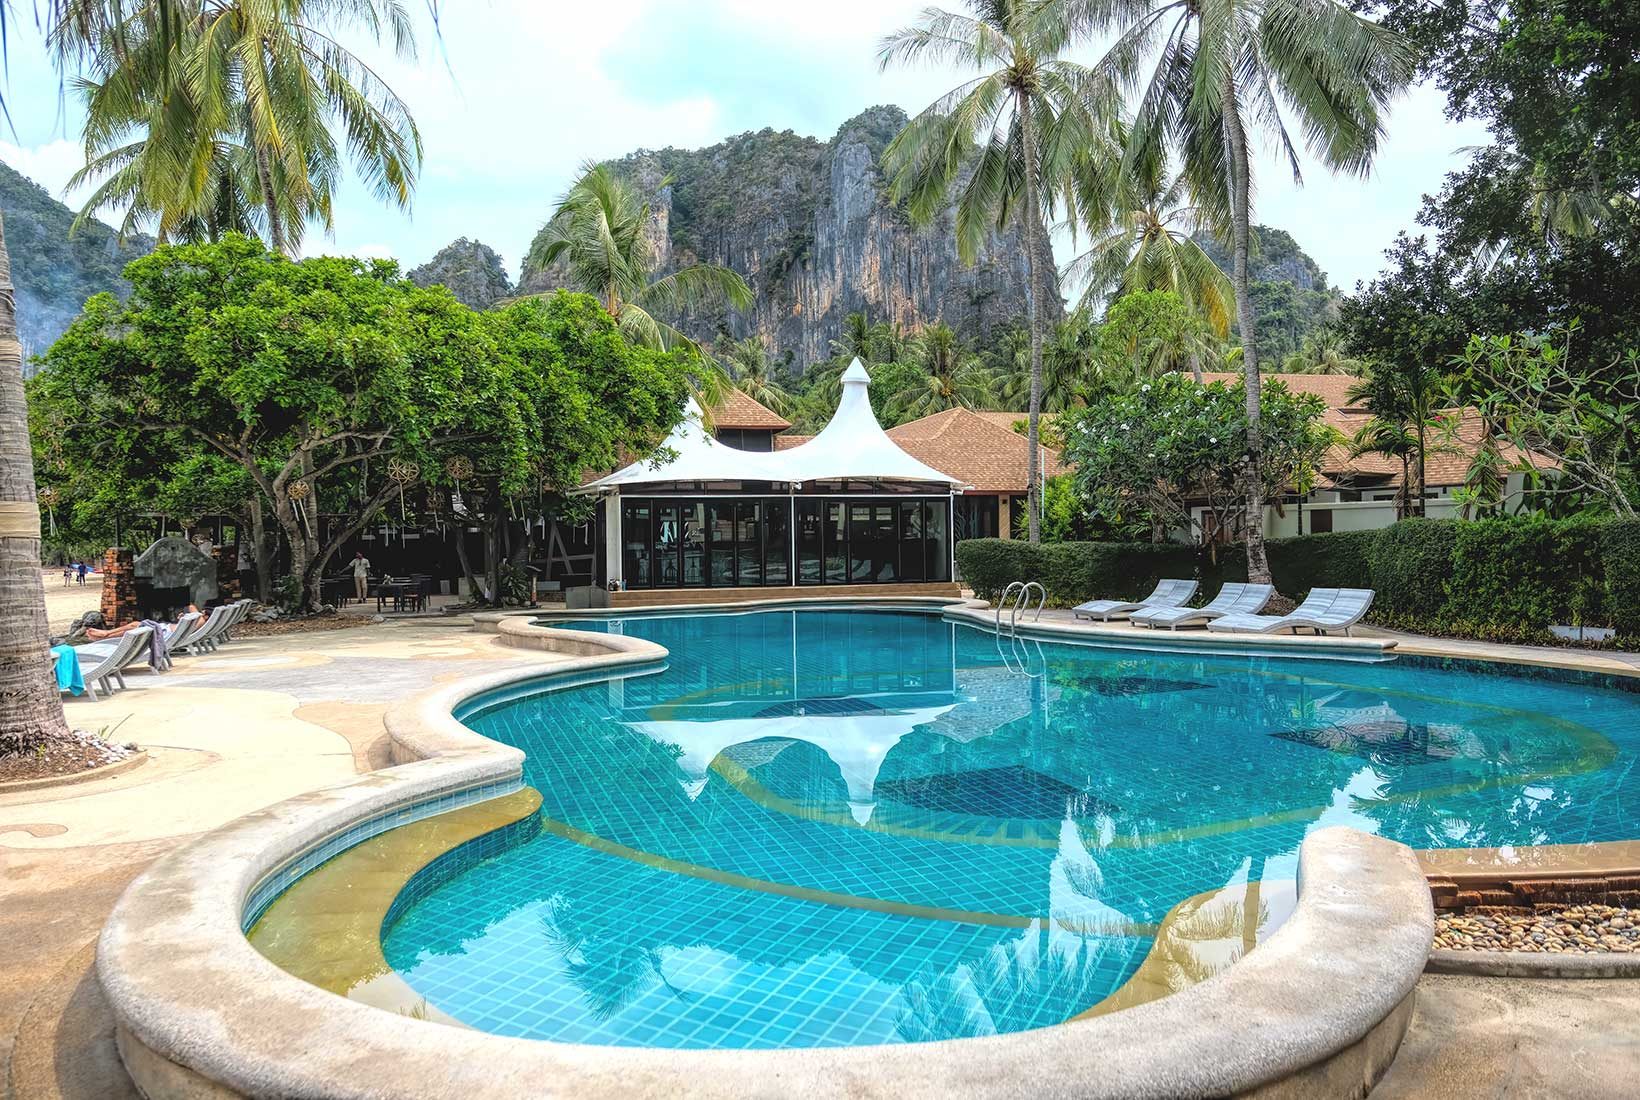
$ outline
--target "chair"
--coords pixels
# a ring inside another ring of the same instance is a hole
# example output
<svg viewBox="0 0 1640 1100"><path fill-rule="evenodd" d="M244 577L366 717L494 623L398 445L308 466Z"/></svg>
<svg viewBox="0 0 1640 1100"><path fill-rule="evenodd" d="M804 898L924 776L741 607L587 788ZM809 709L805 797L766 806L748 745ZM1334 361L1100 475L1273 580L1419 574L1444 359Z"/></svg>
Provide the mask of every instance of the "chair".
<svg viewBox="0 0 1640 1100"><path fill-rule="evenodd" d="M121 672L139 657L142 648L148 644L151 627L137 627L107 642L74 647L75 656L80 660L82 677L87 691L94 699L98 697L97 685L102 684L104 694L111 695L113 690L108 683L111 679L121 690L126 686Z"/></svg>
<svg viewBox="0 0 1640 1100"><path fill-rule="evenodd" d="M204 615L199 612L187 612L178 618L177 622L169 628L164 639L167 656L181 651L204 626Z"/></svg>
<svg viewBox="0 0 1640 1100"><path fill-rule="evenodd" d="M234 610L228 621L221 631L219 637L219 642L224 643L231 641L231 631L241 623L254 605L254 600L247 598L243 598L228 606Z"/></svg>
<svg viewBox="0 0 1640 1100"><path fill-rule="evenodd" d="M212 609L200 630L182 643L182 648L190 649L196 653L212 651L218 647L220 635L225 631L236 613L236 606L225 604Z"/></svg>
<svg viewBox="0 0 1640 1100"><path fill-rule="evenodd" d="M1138 603L1113 600L1095 600L1086 602L1073 608L1074 618L1107 621L1120 618L1126 618L1132 613L1142 609L1181 606L1193 597L1198 587L1198 582L1192 580L1166 579L1160 581L1153 592Z"/></svg>
<svg viewBox="0 0 1640 1100"><path fill-rule="evenodd" d="M1302 604L1291 613L1283 616L1242 615L1226 616L1208 624L1208 630L1227 632L1254 633L1269 633L1290 628L1296 634L1300 628L1308 627L1318 634L1340 630L1349 635L1354 624L1362 618L1370 607L1375 595L1372 589L1312 589Z"/></svg>
<svg viewBox="0 0 1640 1100"><path fill-rule="evenodd" d="M1230 614L1258 614L1274 595L1273 585L1231 582L1223 585L1212 601L1200 608L1181 607L1145 608L1132 614L1131 621L1152 628L1167 627L1176 630L1179 626L1201 625Z"/></svg>

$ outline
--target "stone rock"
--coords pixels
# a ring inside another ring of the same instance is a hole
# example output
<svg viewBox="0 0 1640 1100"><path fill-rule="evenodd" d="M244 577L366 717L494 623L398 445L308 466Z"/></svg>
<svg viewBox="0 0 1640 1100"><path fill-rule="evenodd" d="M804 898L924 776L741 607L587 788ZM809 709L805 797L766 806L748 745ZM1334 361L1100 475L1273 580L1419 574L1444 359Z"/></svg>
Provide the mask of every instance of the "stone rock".
<svg viewBox="0 0 1640 1100"><path fill-rule="evenodd" d="M419 286L444 285L462 303L475 310L487 309L500 300L512 296L514 291L500 255L484 243L462 237L445 246L426 263L408 272L408 278Z"/></svg>
<svg viewBox="0 0 1640 1100"><path fill-rule="evenodd" d="M972 267L958 257L951 210L918 229L889 200L880 161L883 150L907 119L899 107L877 106L846 122L829 142L770 130L742 134L702 150L639 151L613 163L615 168L650 195L650 246L663 273L697 261L728 266L746 278L757 298L745 312L703 311L681 319L681 328L696 338L760 336L776 359L797 373L828 357L849 313L858 312L911 330L940 319L968 337L981 337L1000 324L1024 320L1026 296L1024 248L1018 228L990 236ZM1062 315L1051 249L1044 235L1037 265L1047 281L1050 323ZM563 269L525 269L518 289L532 293L566 286Z"/></svg>

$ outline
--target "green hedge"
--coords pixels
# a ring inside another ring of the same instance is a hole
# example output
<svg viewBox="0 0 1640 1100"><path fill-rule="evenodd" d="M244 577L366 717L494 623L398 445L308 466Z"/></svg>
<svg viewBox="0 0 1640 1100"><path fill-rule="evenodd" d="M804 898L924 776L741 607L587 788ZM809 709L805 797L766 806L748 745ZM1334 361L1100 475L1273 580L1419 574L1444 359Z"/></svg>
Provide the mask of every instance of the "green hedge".
<svg viewBox="0 0 1640 1100"><path fill-rule="evenodd" d="M1402 521L1377 532L1368 553L1372 586L1376 591L1375 608L1385 616L1434 614L1445 608L1459 521L1413 519Z"/></svg>
<svg viewBox="0 0 1640 1100"><path fill-rule="evenodd" d="M1640 637L1640 521L1613 521L1601 525L1599 537L1599 554L1605 585L1604 619L1622 634L1632 637Z"/></svg>
<svg viewBox="0 0 1640 1100"><path fill-rule="evenodd" d="M1298 600L1313 587L1372 587L1378 592L1371 620L1420 632L1519 642L1548 642L1550 624L1569 623L1616 627L1624 644L1640 643L1640 521L1550 520L1530 515L1471 521L1410 519L1377 531L1331 533L1270 541L1268 545L1272 575L1281 594ZM1053 606L1070 606L1093 597L1138 598L1163 577L1196 577L1206 597L1226 581L1246 579L1245 560L1239 546L1211 557L1192 547L1143 543L1065 542L1032 546L1024 541L987 539L959 542L956 553L961 577L983 598L994 599L1010 581L1034 579L1043 582Z"/></svg>
<svg viewBox="0 0 1640 1100"><path fill-rule="evenodd" d="M1270 541L1267 545L1267 554L1273 579L1279 591L1296 599L1315 587L1373 587L1371 552L1380 532L1371 530L1307 535Z"/></svg>

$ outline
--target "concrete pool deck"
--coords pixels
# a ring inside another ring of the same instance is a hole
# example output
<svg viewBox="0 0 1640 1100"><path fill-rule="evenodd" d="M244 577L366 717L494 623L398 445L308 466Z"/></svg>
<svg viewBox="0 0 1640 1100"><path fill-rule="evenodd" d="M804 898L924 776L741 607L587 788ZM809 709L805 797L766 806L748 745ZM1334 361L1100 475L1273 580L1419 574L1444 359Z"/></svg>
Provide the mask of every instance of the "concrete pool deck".
<svg viewBox="0 0 1640 1100"><path fill-rule="evenodd" d="M70 788L0 796L0 876L6 901L0 908L0 1067L8 1096L134 1096L113 1051L112 1023L96 981L88 975L93 939L125 885L150 862L207 829L284 798L388 763L382 717L389 704L435 684L481 671L550 667L560 657L501 646L493 636L469 633L465 619L392 622L334 633L239 639L212 656L185 660L165 678L138 673L129 691L100 702L72 701L68 711L75 724L93 728L125 720L115 736L155 747L154 759L131 773ZM1640 997L1640 983L1424 977L1404 1052L1381 1087L1387 1095L1417 1095L1420 1084L1447 1096L1498 1095L1498 1050L1507 1049L1515 1080L1536 1095L1628 1095L1636 1052L1622 1045L1621 1020L1632 1022ZM1575 1051L1591 1052L1578 1072L1555 1077L1550 1068ZM1535 651L1556 659L1571 651ZM1448 652L1495 659L1493 654Z"/></svg>

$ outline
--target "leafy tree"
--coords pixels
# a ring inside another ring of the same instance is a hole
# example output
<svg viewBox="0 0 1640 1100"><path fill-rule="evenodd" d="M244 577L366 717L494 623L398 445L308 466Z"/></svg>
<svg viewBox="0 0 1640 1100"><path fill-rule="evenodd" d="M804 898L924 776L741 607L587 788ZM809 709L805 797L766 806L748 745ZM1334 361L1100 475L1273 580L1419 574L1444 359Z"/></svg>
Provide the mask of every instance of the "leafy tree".
<svg viewBox="0 0 1640 1100"><path fill-rule="evenodd" d="M1468 379L1482 417L1503 438L1524 452L1544 457L1555 466L1555 491L1580 494L1598 501L1621 518L1634 519L1640 511L1640 351L1631 350L1615 361L1596 368L1585 366L1567 352L1576 335L1576 325L1557 332L1472 338L1456 361Z"/></svg>
<svg viewBox="0 0 1640 1100"><path fill-rule="evenodd" d="M1040 261L1048 249L1043 223L1060 200L1075 201L1069 186L1072 159L1100 144L1104 118L1090 107L1096 99L1093 74L1064 56L1070 45L1069 26L1033 0L991 0L971 4L972 16L928 8L917 24L885 38L881 50L882 65L946 62L978 74L927 107L888 145L883 158L895 200L905 202L914 222L926 224L945 208L949 193L956 188L956 226L959 254L971 263L989 231L1021 219L1025 254L1030 355L1028 537L1034 544L1039 538L1041 504L1038 438L1043 386L1042 324L1047 292Z"/></svg>
<svg viewBox="0 0 1640 1100"><path fill-rule="evenodd" d="M596 296L631 340L653 348L668 349L679 346L698 352L696 344L661 317L681 314L695 308L725 304L737 309L750 307L755 296L740 275L725 267L697 263L660 276L650 238L650 208L633 185L604 165L590 165L560 201L526 257L526 272L562 262L572 288Z"/></svg>
<svg viewBox="0 0 1640 1100"><path fill-rule="evenodd" d="M1143 525L1155 542L1165 541L1172 530L1192 528L1190 502L1202 501L1223 527L1232 527L1246 483L1241 468L1248 428L1241 386L1217 382L1203 386L1175 372L1062 418L1066 460L1075 466L1074 481L1079 496L1096 518L1117 527ZM1271 380L1265 411L1269 428L1269 458L1260 495L1279 494L1318 463L1335 434L1322 423L1323 401L1314 395L1290 393L1278 379Z"/></svg>
<svg viewBox="0 0 1640 1100"><path fill-rule="evenodd" d="M99 295L51 351L32 391L71 460L90 465L114 451L136 454L132 434L169 433L196 454L215 455L241 471L284 538L305 608L319 604L322 573L338 547L415 485L444 482L445 457L460 452L476 470L471 492L488 491L491 502L572 484L582 468L613 463L618 445L643 443L676 419L684 367L671 356L631 349L590 300L572 297L477 315L442 288L417 289L391 263L329 258L290 262L239 236L217 244L167 247L127 267L135 291L127 304Z"/></svg>
<svg viewBox="0 0 1640 1100"><path fill-rule="evenodd" d="M1364 403L1373 416L1358 434L1354 444L1358 453L1378 452L1392 454L1403 459L1403 475L1411 474L1410 485L1404 480L1397 502L1401 515L1425 515L1426 466L1433 432L1439 432L1441 416L1449 391L1445 366L1424 358L1413 358L1376 360L1369 364L1365 375L1347 391L1348 400Z"/></svg>
<svg viewBox="0 0 1640 1100"><path fill-rule="evenodd" d="M1185 370L1199 383L1204 362L1211 365L1219 355L1220 345L1207 320L1172 290L1144 290L1131 292L1112 303L1098 332L1098 340L1112 376L1118 376L1124 366L1134 378L1154 378L1162 373Z"/></svg>
<svg viewBox="0 0 1640 1100"><path fill-rule="evenodd" d="M1088 309L1082 306L1068 314L1054 329L1044 344L1041 405L1043 412L1061 412L1087 402L1095 394L1129 377L1126 363L1114 372L1100 341L1100 331ZM999 384L997 406L1008 411L1028 408L1031 380L1028 336L1016 329L1001 332L993 357L1000 361L992 368Z"/></svg>
<svg viewBox="0 0 1640 1100"><path fill-rule="evenodd" d="M1245 468L1246 538L1250 578L1265 582L1271 579L1264 544L1260 361L1257 317L1248 284L1252 179L1248 145L1255 128L1271 137L1299 179L1298 153L1285 118L1293 117L1311 154L1332 170L1363 174L1370 168L1382 131L1381 111L1412 77L1414 59L1408 46L1392 32L1354 15L1333 0L1274 0L1251 8L1236 0L1209 0L1184 6L1161 0L1065 0L1066 18L1081 31L1118 36L1098 67L1115 85L1138 89L1123 162L1129 166L1160 163L1175 152L1192 190L1229 228L1238 327L1242 338L1248 430Z"/></svg>

